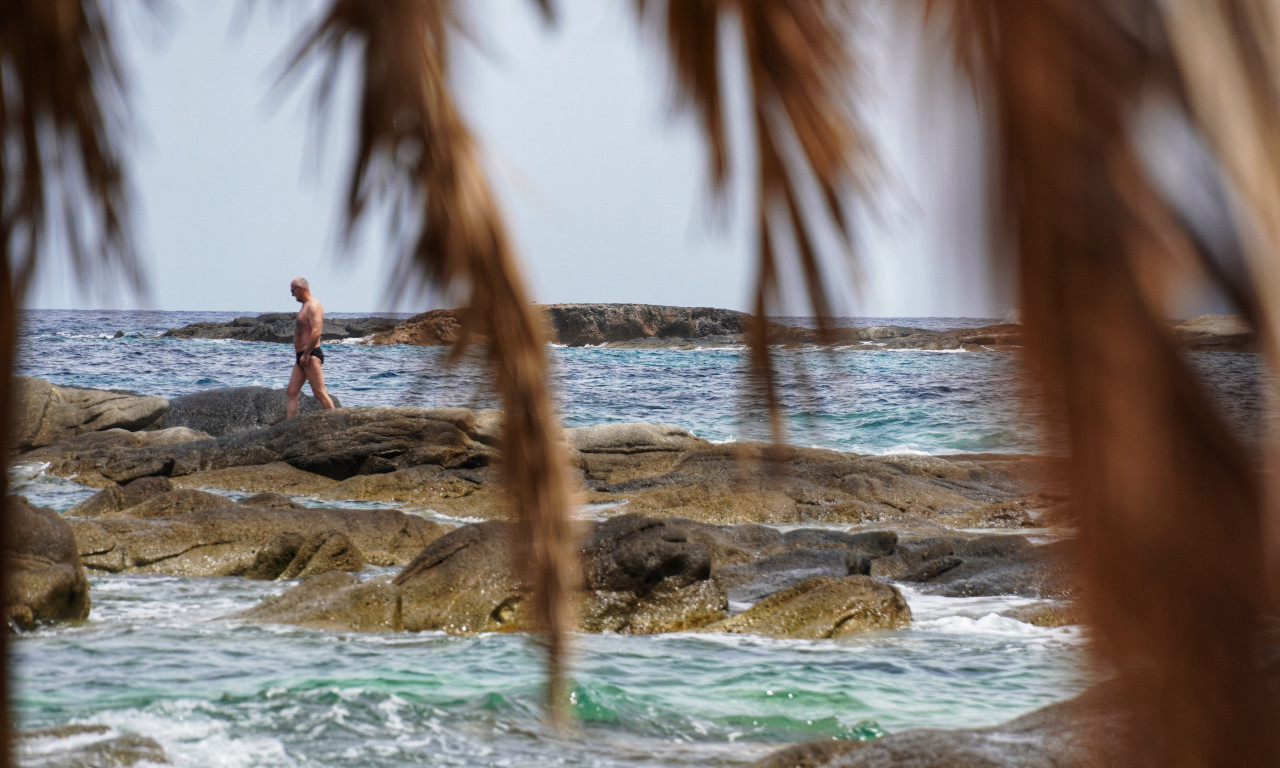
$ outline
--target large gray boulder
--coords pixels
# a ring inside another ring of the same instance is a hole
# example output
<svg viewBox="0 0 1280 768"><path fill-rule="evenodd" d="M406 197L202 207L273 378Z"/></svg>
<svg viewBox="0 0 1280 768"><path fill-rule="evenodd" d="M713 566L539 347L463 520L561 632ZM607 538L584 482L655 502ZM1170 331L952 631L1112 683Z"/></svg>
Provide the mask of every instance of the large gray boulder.
<svg viewBox="0 0 1280 768"><path fill-rule="evenodd" d="M114 428L137 430L153 424L163 416L168 407L168 401L161 397L144 396L125 391L89 389L59 386L40 379L16 377L18 397L15 406L16 426L13 445L19 452L50 444L87 432L96 432Z"/></svg>
<svg viewBox="0 0 1280 768"><path fill-rule="evenodd" d="M70 724L54 727L14 732L15 750L17 754L18 764L43 768L128 768L132 766L169 765L170 761L160 744L150 738L129 732L121 732L104 725Z"/></svg>
<svg viewBox="0 0 1280 768"><path fill-rule="evenodd" d="M170 400L168 410L159 425L169 427L182 426L201 431L215 437L258 429L284 421L286 416L286 390L252 386L216 389L189 394ZM300 397L300 415L322 410L319 401L304 392ZM335 405L341 407L339 400L331 395Z"/></svg>
<svg viewBox="0 0 1280 768"><path fill-rule="evenodd" d="M0 543L0 556L8 575L0 597L0 611L4 613L6 629L10 624L20 629L26 629L41 621L88 618L90 607L89 586L79 559L76 540L69 525L53 510L30 505L24 497L9 497L6 501L8 518L7 535Z"/></svg>

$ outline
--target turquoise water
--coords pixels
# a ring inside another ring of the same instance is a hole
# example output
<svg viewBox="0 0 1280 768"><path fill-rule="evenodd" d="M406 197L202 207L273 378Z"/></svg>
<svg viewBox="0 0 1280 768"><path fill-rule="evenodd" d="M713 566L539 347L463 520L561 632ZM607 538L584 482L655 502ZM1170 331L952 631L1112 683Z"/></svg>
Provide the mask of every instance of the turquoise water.
<svg viewBox="0 0 1280 768"><path fill-rule="evenodd" d="M17 722L25 729L67 724L96 724L156 739L176 766L703 766L747 763L783 743L816 738L866 738L910 728L990 726L1072 695L1086 686L1080 630L1038 628L995 614L1030 601L1017 598L937 598L904 590L916 618L910 629L839 641L785 641L725 635L581 636L573 672L577 732L556 735L541 723L541 651L524 636L360 635L241 624L227 617L291 586L240 580L111 575L91 577L93 608L88 622L47 627L18 638L14 650ZM793 442L854 451L1025 451L1033 444L1015 406L1014 359L1004 354L780 351ZM233 313L34 312L23 342L22 372L63 384L120 388L170 397L207 388L244 385L283 386L293 357L282 345L145 338L196 320L229 319ZM562 417L569 426L639 420L673 424L712 440L739 440L763 436L764 422L741 395L742 350L635 350L554 348L552 352ZM442 350L334 344L325 366L333 391L347 405L393 404L486 406L495 404L473 368L442 368ZM65 510L92 491L36 472L19 472L16 490L39 504ZM40 765L67 744L36 740L22 746L21 765ZM918 319L895 324L955 327L960 322Z"/></svg>
<svg viewBox="0 0 1280 768"><path fill-rule="evenodd" d="M1076 692L1086 682L1077 662L1081 635L1074 629L1043 630L989 612L1019 600L912 598L917 617L913 629L836 642L785 641L725 635L580 636L574 670L574 710L582 722L576 733L556 736L541 724L539 648L524 636L457 637L433 633L398 635L333 634L287 627L246 626L221 618L284 590L288 585L227 579L110 576L92 578L93 612L89 622L31 632L16 643L17 718L23 729L71 723L104 725L156 739L177 766L267 766L548 765L615 766L731 765L757 758L781 742L825 738L864 738L911 727L956 727L994 724ZM29 744L24 765L55 744Z"/></svg>

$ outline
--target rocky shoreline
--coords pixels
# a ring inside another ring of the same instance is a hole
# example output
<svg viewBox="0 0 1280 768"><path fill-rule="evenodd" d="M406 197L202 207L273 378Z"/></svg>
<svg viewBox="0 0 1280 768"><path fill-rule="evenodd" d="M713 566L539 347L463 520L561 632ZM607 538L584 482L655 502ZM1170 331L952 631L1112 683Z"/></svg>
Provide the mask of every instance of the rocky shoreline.
<svg viewBox="0 0 1280 768"><path fill-rule="evenodd" d="M731 310L634 304L540 304L546 318L547 336L552 342L569 346L605 346L615 348L671 348L743 346L752 315ZM783 346L826 344L849 349L873 350L902 349L986 351L1021 347L1021 325L1007 322L974 328L938 331L902 326L869 326L833 329L824 339L813 329L770 322L770 343ZM436 346L453 344L459 337L464 310L437 309L402 320L391 318L326 319L324 340L355 340L372 345L396 345ZM1192 351L1227 352L1256 352L1256 334L1239 316L1205 315L1172 326L1173 333ZM286 313L271 313L219 323L197 323L164 332L164 336L255 341L292 342L294 316Z"/></svg>
<svg viewBox="0 0 1280 768"><path fill-rule="evenodd" d="M2 601L12 627L88 617L91 603L86 571L297 581L289 590L229 619L346 631L526 632L530 627L524 589L510 572L511 533L496 475L500 413L456 408L362 407L312 412L283 422L283 394L251 388L212 391L175 399L71 388L23 379L16 462L102 489L61 516L13 496L8 502L22 531L0 551L18 575ZM943 596L1018 595L1034 601L1015 618L1051 627L1074 622L1064 534L1051 526L1060 497L1040 477L1051 460L1016 455L872 456L752 443L712 444L674 426L628 424L568 429L565 449L583 488L581 630L614 633L714 632L816 640L910 626L911 614L900 587ZM385 502L385 509L307 509L299 498ZM398 569L387 576L361 574L371 565Z"/></svg>

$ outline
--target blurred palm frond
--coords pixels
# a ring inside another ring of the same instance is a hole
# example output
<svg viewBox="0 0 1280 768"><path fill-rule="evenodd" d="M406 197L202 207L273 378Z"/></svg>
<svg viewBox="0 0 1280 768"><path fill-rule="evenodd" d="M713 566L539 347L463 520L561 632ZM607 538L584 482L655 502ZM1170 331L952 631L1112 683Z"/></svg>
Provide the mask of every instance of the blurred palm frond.
<svg viewBox="0 0 1280 768"><path fill-rule="evenodd" d="M91 0L8 0L0 5L0 170L0 456L8 457L13 424L15 394L13 371L21 310L38 269L51 251L66 250L72 271L82 286L121 275L138 291L142 285L130 228L130 203L119 138L126 125L124 82L104 4ZM0 766L12 765L12 728L9 716L8 632L0 632L0 664L7 665L0 677ZM7 505L0 512L0 537L9 537ZM8 496L8 473L0 471L0 500ZM0 568L0 579L8 580L7 569Z"/></svg>
<svg viewBox="0 0 1280 768"><path fill-rule="evenodd" d="M559 427L550 402L542 325L527 295L498 207L486 180L475 143L456 106L448 82L448 53L453 7L446 2L336 0L294 50L291 69L318 58L324 66L321 94L327 93L341 57L349 47L359 51L361 77L357 146L347 203L347 232L352 232L374 197L385 197L401 218L396 227L410 234L400 245L392 288L400 293L428 284L461 293L468 308L457 353L481 335L503 404L502 470L516 513L518 561L532 595L533 613L548 637L549 697L553 719L562 717L565 702L563 665L573 620L570 597L577 586L577 560L568 513L572 496Z"/></svg>
<svg viewBox="0 0 1280 768"><path fill-rule="evenodd" d="M925 11L932 16L947 14L955 52L990 111L998 139L995 163L1004 240L1016 258L1029 373L1036 392L1048 405L1051 434L1065 435L1070 449L1069 478L1085 613L1095 631L1093 649L1106 670L1122 674L1136 725L1130 746L1135 763L1172 766L1275 765L1280 756L1275 730L1276 704L1258 670L1256 654L1270 609L1263 567L1261 482L1247 451L1214 408L1168 327L1166 275L1180 258L1209 258L1148 176L1137 146L1134 118L1151 92L1171 92L1182 104L1185 55L1174 56L1158 5L1140 0L1041 0L1030 4L989 0L928 0ZM1220 41L1227 52L1251 49L1248 38L1226 36ZM1223 119L1197 110L1186 118L1196 125ZM1260 171L1275 183L1275 166ZM1203 10L1217 3L1190 3Z"/></svg>
<svg viewBox="0 0 1280 768"><path fill-rule="evenodd" d="M0 126L5 144L0 194L0 248L4 248L6 298L24 296L50 238L59 238L56 244L66 249L75 275L87 285L96 277L124 276L136 289L142 286L130 232L130 200L119 144L128 124L124 82L104 4L90 0L13 0L0 5Z"/></svg>
<svg viewBox="0 0 1280 768"><path fill-rule="evenodd" d="M779 287L784 258L793 256L799 268L821 338L827 339L833 312L827 289L833 282L824 271L816 244L822 226L830 227L849 254L854 240L845 206L871 156L850 106L855 67L848 38L853 26L853 9L842 3L807 0L633 0L640 19L651 17L663 28L678 104L694 111L708 146L710 177L715 191L723 195L732 165L725 117L730 108L720 74L724 34L733 30L741 35L749 91L747 108L753 132L757 195L755 206L757 272L751 332L751 370L768 409L775 441L783 440L779 398L773 371L768 316L779 308Z"/></svg>

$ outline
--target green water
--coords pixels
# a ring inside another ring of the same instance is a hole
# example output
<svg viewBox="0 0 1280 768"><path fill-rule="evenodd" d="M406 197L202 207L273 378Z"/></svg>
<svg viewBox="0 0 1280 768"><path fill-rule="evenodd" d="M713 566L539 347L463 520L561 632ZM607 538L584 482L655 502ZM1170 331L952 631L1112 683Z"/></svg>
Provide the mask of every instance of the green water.
<svg viewBox="0 0 1280 768"><path fill-rule="evenodd" d="M579 636L572 707L582 723L576 732L559 736L542 725L540 649L529 637L498 635L458 637L432 633L387 635L335 634L288 627L249 626L224 618L290 586L233 579L189 579L143 576L100 576L92 579L93 617L85 623L47 628L19 638L14 652L19 726L26 729L67 724L99 724L156 739L176 766L520 766L533 765L630 766L729 765L750 761L786 742L826 738L867 738L912 727L962 727L994 724L1076 693L1087 683L1079 664L1080 634L1072 629L1045 630L993 615L991 611L1025 602L1014 598L948 599L907 594L917 618L912 629L837 642L784 641L727 635ZM69 744L50 740L25 743L19 762L37 766Z"/></svg>

